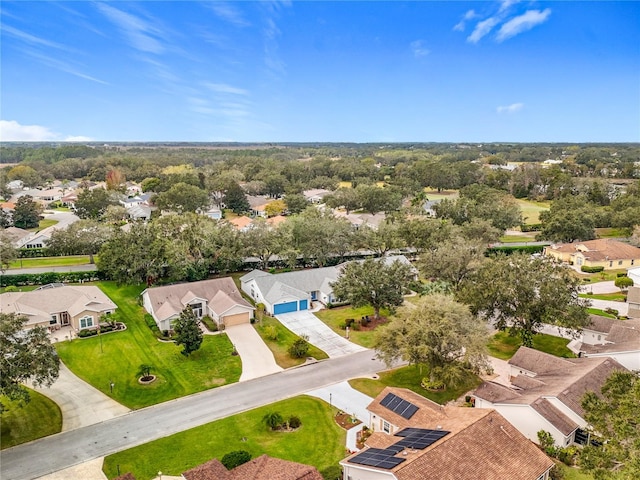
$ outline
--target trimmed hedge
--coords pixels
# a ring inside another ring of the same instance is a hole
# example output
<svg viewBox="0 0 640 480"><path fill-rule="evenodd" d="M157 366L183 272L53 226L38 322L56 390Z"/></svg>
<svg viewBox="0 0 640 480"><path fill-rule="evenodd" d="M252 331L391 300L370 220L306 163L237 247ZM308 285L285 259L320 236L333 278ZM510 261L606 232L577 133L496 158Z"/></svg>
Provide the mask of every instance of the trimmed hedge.
<svg viewBox="0 0 640 480"><path fill-rule="evenodd" d="M494 256L500 253L504 254L509 255L515 252L522 252L531 254L538 253L542 253L545 245L526 245L524 246L509 246L491 247L486 250L485 256L489 257Z"/></svg>
<svg viewBox="0 0 640 480"><path fill-rule="evenodd" d="M585 273L598 273L603 271L604 270L604 266L587 266L583 265L582 267L581 265L581 271Z"/></svg>
<svg viewBox="0 0 640 480"><path fill-rule="evenodd" d="M18 258L36 258L52 256L59 256L57 255L51 255L48 248L22 248L18 249Z"/></svg>
<svg viewBox="0 0 640 480"><path fill-rule="evenodd" d="M97 271L91 271L89 272L83 271L81 272L47 272L35 274L0 275L0 287L13 286L40 285L45 285L51 283L80 283L90 281L105 280L106 278L103 272Z"/></svg>
<svg viewBox="0 0 640 480"><path fill-rule="evenodd" d="M536 223L538 224L530 224L526 225L524 224L520 226L521 232L527 232L538 231L542 230L543 225L540 223Z"/></svg>

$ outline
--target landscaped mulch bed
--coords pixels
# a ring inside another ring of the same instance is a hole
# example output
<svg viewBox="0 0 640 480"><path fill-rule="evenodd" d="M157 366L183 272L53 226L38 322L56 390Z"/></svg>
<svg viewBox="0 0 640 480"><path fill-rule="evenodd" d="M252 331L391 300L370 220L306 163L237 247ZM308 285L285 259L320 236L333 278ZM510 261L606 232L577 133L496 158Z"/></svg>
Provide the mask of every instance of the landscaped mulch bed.
<svg viewBox="0 0 640 480"><path fill-rule="evenodd" d="M362 423L356 419L356 423L352 422L352 415L345 413L338 413L334 418L337 424L346 430L348 430Z"/></svg>

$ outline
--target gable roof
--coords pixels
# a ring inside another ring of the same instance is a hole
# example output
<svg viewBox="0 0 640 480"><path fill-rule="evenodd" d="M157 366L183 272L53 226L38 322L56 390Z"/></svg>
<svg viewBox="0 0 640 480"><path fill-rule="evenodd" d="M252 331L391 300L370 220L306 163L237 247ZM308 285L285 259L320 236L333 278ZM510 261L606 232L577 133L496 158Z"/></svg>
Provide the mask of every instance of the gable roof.
<svg viewBox="0 0 640 480"><path fill-rule="evenodd" d="M267 455L262 455L238 466L231 470L227 470L219 460L214 459L187 471L182 474L186 480L323 480L322 476L315 467L281 459L271 457Z"/></svg>
<svg viewBox="0 0 640 480"><path fill-rule="evenodd" d="M74 286L64 285L47 288L43 288L28 292L11 292L0 294L0 310L4 313L14 313L27 315L28 319L26 326L32 325L50 320L52 314L68 312L71 316L75 316L83 311L101 312L114 310L118 307L97 286Z"/></svg>
<svg viewBox="0 0 640 480"><path fill-rule="evenodd" d="M590 324L583 328L590 330L601 333L609 333L611 328L615 322L619 321L612 318L596 315L590 315Z"/></svg>
<svg viewBox="0 0 640 480"><path fill-rule="evenodd" d="M250 309L254 309L241 295L232 279L228 277L149 288L142 293L148 295L153 313L159 322L177 316L185 308L186 303L196 298L200 298L206 300L210 308L217 314L222 313L233 306L238 305Z"/></svg>
<svg viewBox="0 0 640 480"><path fill-rule="evenodd" d="M603 353L609 353L631 351L640 351L640 319L630 319L625 321L619 320L614 320L606 338L607 343L600 345L581 344L580 350L588 354Z"/></svg>
<svg viewBox="0 0 640 480"><path fill-rule="evenodd" d="M443 480L468 480L480 478L488 480L502 480L506 478L514 480L535 480L553 466L553 461L537 448L498 413L491 409L478 409L439 405L409 390L388 387L369 405L368 410L401 428L407 427L449 431L450 433L422 450L406 449L395 455L405 460L392 469L382 471L392 472L398 480L420 480L428 477L429 471ZM408 421L380 404L389 392L418 406L417 412ZM379 432L374 434L365 442L368 448L387 448L399 441L400 437ZM354 455L343 461L353 467L359 466L350 462ZM378 470L375 466L366 469Z"/></svg>
<svg viewBox="0 0 640 480"><path fill-rule="evenodd" d="M263 297L269 302L277 301L283 294L287 295L291 295L297 298L303 299L307 297L307 292L318 291L328 294L332 291L329 283L336 281L340 273L340 267L323 267L276 274L269 274L265 272L261 275L255 270L247 274L240 279L243 284L251 280L255 280L256 284L262 293Z"/></svg>
<svg viewBox="0 0 640 480"><path fill-rule="evenodd" d="M630 245L630 244L611 239L597 239L595 240L574 242L567 244L552 245L550 248L555 251L565 253L576 253L580 252L585 258L592 261L638 259L640 259L640 248Z"/></svg>

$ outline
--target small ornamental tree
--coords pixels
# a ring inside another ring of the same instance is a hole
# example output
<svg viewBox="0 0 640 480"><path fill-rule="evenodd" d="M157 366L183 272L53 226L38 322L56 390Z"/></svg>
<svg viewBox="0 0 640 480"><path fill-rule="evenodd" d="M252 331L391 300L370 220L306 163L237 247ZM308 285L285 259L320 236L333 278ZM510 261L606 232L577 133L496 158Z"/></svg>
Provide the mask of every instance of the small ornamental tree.
<svg viewBox="0 0 640 480"><path fill-rule="evenodd" d="M281 427L284 421L284 420L281 414L277 412L269 412L263 417L263 421L271 430L275 430Z"/></svg>
<svg viewBox="0 0 640 480"><path fill-rule="evenodd" d="M141 364L137 373L138 376L140 376L142 381L150 381L153 377L150 372L153 368L153 366L148 364Z"/></svg>
<svg viewBox="0 0 640 480"><path fill-rule="evenodd" d="M310 347L308 341L304 338L297 338L291 346L288 351L291 357L296 358L302 358L306 356Z"/></svg>
<svg viewBox="0 0 640 480"><path fill-rule="evenodd" d="M183 346L182 354L188 356L199 349L203 341L203 335L198 325L197 319L191 307L187 306L181 313L174 326L174 330L176 334L175 339L175 344Z"/></svg>
<svg viewBox="0 0 640 480"><path fill-rule="evenodd" d="M623 292L627 290L634 285L633 279L627 276L622 276L624 277L617 277L614 282L614 283L616 287L621 289Z"/></svg>

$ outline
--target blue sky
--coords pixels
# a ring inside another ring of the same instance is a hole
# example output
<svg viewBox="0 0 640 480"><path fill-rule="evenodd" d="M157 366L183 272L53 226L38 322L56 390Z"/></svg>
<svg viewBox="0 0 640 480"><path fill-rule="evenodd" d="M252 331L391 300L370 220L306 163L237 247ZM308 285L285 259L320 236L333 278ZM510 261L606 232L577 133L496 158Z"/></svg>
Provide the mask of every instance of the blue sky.
<svg viewBox="0 0 640 480"><path fill-rule="evenodd" d="M36 2L4 0L1 5L1 75L0 136L1 140L322 142L640 142L640 2L538 2L509 0L489 2L248 1Z"/></svg>

